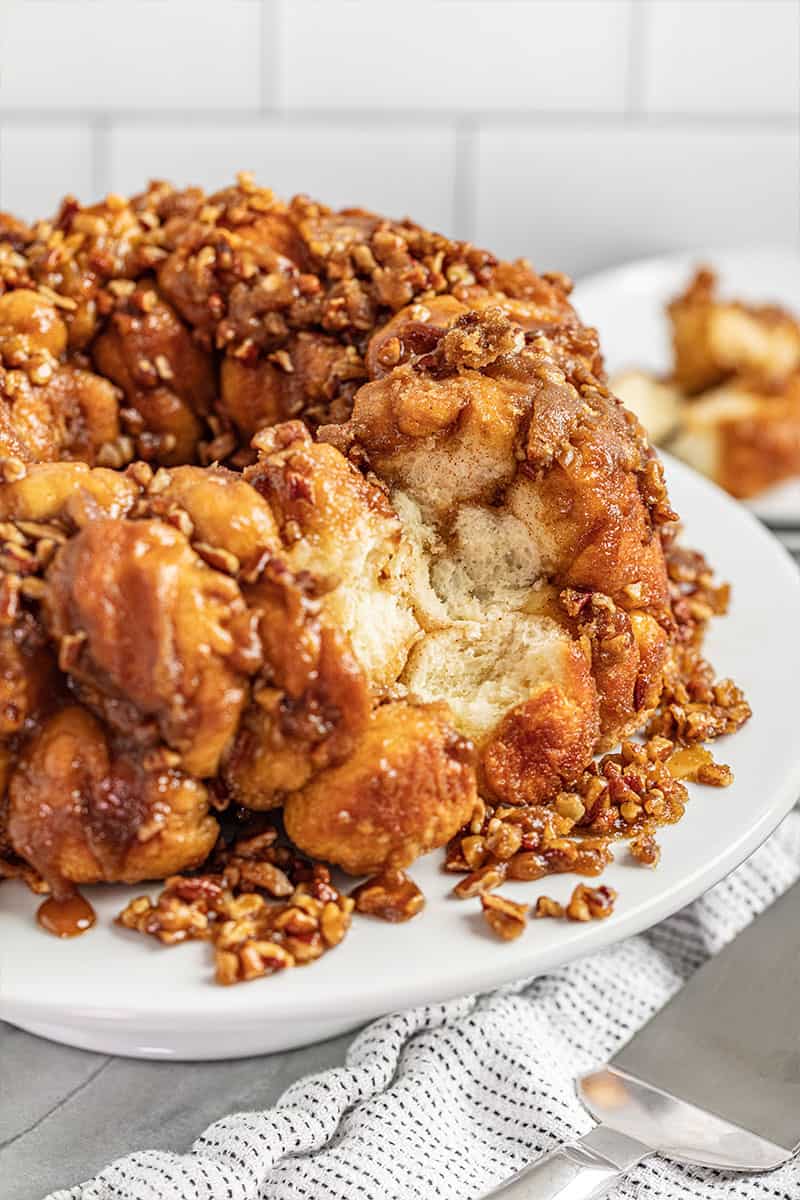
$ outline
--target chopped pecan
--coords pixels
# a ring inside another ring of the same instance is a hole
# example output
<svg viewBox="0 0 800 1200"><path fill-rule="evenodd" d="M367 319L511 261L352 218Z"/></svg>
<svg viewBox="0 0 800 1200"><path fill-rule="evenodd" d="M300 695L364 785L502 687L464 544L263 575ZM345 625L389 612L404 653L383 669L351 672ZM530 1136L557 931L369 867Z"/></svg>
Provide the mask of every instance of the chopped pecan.
<svg viewBox="0 0 800 1200"><path fill-rule="evenodd" d="M660 849L652 832L644 832L629 843L630 852L634 859L643 865L654 867L658 864L660 857Z"/></svg>
<svg viewBox="0 0 800 1200"><path fill-rule="evenodd" d="M490 891L501 884L506 877L507 867L505 863L496 863L486 865L471 873L454 887L453 892L460 899L471 898L477 895Z"/></svg>
<svg viewBox="0 0 800 1200"><path fill-rule="evenodd" d="M515 902L495 894L482 894L481 901L483 915L488 925L497 936L506 942L520 937L527 923L528 905Z"/></svg>
<svg viewBox="0 0 800 1200"><path fill-rule="evenodd" d="M700 767L697 773L697 782L706 785L720 787L728 787L733 781L733 774L730 765L713 762L705 764Z"/></svg>
<svg viewBox="0 0 800 1200"><path fill-rule="evenodd" d="M213 943L217 982L227 984L254 979L284 969L312 962L342 941L349 927L354 902L314 875L316 868L308 872L309 878L292 886L286 874L272 862L239 856L233 873L229 860L222 875L172 876L154 904L146 895L130 902L117 919L120 925L154 937L168 945L195 938ZM267 869L277 873L288 885L288 899L270 903L260 891L244 890L263 886ZM264 854L271 849L269 832L240 842L236 846ZM261 883L241 877L254 871Z"/></svg>
<svg viewBox="0 0 800 1200"><path fill-rule="evenodd" d="M388 869L358 886L351 894L358 912L374 916L390 922L403 922L411 919L421 911L425 903L424 895L415 882L400 870Z"/></svg>
<svg viewBox="0 0 800 1200"><path fill-rule="evenodd" d="M537 899L534 907L533 914L535 918L562 918L565 914L564 906L559 902L547 895L540 895Z"/></svg>
<svg viewBox="0 0 800 1200"><path fill-rule="evenodd" d="M595 919L602 919L611 915L617 895L615 890L606 886L594 888L584 884L578 884L574 889L566 908L566 915L572 921L585 922Z"/></svg>

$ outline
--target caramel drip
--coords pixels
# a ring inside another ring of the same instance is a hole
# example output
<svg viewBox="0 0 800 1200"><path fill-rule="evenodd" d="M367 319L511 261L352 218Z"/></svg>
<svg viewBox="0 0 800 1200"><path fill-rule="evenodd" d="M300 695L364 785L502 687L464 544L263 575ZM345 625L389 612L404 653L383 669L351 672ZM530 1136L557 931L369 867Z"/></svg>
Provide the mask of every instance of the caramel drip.
<svg viewBox="0 0 800 1200"><path fill-rule="evenodd" d="M90 903L79 894L75 894L60 900L51 896L43 902L37 911L37 920L40 926L48 932L60 938L69 938L77 936L85 932L95 924L96 915Z"/></svg>

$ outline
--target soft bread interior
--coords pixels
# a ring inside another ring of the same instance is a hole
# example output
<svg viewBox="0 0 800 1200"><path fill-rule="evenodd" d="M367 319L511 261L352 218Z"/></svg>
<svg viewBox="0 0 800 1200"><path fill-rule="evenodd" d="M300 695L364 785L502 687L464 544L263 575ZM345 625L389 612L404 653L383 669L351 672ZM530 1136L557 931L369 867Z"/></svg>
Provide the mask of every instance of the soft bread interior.
<svg viewBox="0 0 800 1200"><path fill-rule="evenodd" d="M387 558L384 547L378 546L369 549L366 545L360 574L349 576L347 585L338 587L325 603L335 624L347 631L354 651L369 677L379 689L388 686L398 677L410 647L419 635L419 626L412 609L403 595L403 584L397 573L395 555Z"/></svg>
<svg viewBox="0 0 800 1200"><path fill-rule="evenodd" d="M397 490L392 498L403 527L402 569L410 601L425 632L412 648L401 679L411 694L426 702L447 701L459 730L481 744L510 709L528 699L539 684L564 681L573 640L557 621L539 612L550 599L544 580L543 550L529 528L509 510L479 505L460 506L446 534L425 518L420 506L406 491Z"/></svg>
<svg viewBox="0 0 800 1200"><path fill-rule="evenodd" d="M510 708L528 699L538 684L548 681L559 683L564 676L571 642L565 631L553 619L517 612L512 612L476 623L463 623L428 635L413 648L403 677L411 693L426 701L445 700L449 705L459 729L478 743L482 742Z"/></svg>
<svg viewBox="0 0 800 1200"><path fill-rule="evenodd" d="M425 518L419 504L407 492L398 490L393 495L394 506L400 518L404 533L403 568L409 595L421 625L427 629L440 629L459 622L478 622L508 610L530 609L532 596L544 574L543 546L538 545L529 528L510 511L481 505L465 505L459 508L446 534Z"/></svg>
<svg viewBox="0 0 800 1200"><path fill-rule="evenodd" d="M338 526L334 522L322 557L320 543L299 542L289 559L293 568L319 570L321 566L338 584L322 598L323 608L335 626L348 634L352 648L371 682L378 691L391 685L401 672L411 646L419 634L419 626L407 596L407 584L400 572L402 560L400 531L394 521L364 506L360 512L353 506L346 523Z"/></svg>

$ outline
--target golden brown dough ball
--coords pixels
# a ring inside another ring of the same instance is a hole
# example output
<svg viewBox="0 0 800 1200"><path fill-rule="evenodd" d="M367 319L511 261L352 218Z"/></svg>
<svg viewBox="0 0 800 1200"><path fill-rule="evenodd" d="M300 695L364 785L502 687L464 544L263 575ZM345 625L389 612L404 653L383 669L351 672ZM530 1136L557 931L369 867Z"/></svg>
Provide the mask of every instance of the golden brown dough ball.
<svg viewBox="0 0 800 1200"><path fill-rule="evenodd" d="M27 338L32 348L45 351L57 360L64 353L67 343L67 328L56 307L38 292L30 289L21 288L0 296L0 340L16 335Z"/></svg>
<svg viewBox="0 0 800 1200"><path fill-rule="evenodd" d="M454 731L445 705L419 706L395 703L377 708L355 752L340 766L332 767L287 799L284 814L286 830L302 851L335 862L351 874L367 874L388 866L401 867L449 840L470 817L477 798L472 745Z"/></svg>
<svg viewBox="0 0 800 1200"><path fill-rule="evenodd" d="M247 697L246 678L260 663L260 649L253 622L234 579L205 565L178 530L158 521L100 520L91 522L60 548L46 574L44 621L75 681L84 688L85 700L119 731L142 734L149 724L178 756L185 771L203 778L216 774L221 756L234 735Z"/></svg>
<svg viewBox="0 0 800 1200"><path fill-rule="evenodd" d="M67 892L70 884L137 881L160 878L200 865L210 852L218 834L217 822L208 814L206 790L203 785L175 770L145 769L137 758L125 755L112 756L101 725L89 712L73 704L48 717L27 744L15 766L9 786L8 830L14 849L40 872L57 894Z"/></svg>
<svg viewBox="0 0 800 1200"><path fill-rule="evenodd" d="M216 373L211 354L197 343L175 312L152 287L143 286L119 303L90 349L97 369L124 391L129 426L150 441L151 455L166 464L191 462L196 456L197 445L203 434L202 417L209 413L217 393Z"/></svg>
<svg viewBox="0 0 800 1200"><path fill-rule="evenodd" d="M0 485L0 519L42 522L62 520L71 525L80 526L93 516L100 515L115 517L126 515L131 509L140 493L134 480L123 473L103 468L90 469L84 462L49 462L24 466L20 477Z"/></svg>
<svg viewBox="0 0 800 1200"><path fill-rule="evenodd" d="M277 523L268 504L242 475L219 466L204 468L193 466L180 466L158 470L146 489L150 512L171 521L180 521L183 514L188 518L192 538L208 547L217 548L224 554L232 555L246 572L257 565L264 555L274 554L280 542Z"/></svg>
<svg viewBox="0 0 800 1200"><path fill-rule="evenodd" d="M349 399L365 376L365 368L359 355L352 346L343 345L331 336L308 331L290 335L285 346L271 355L251 362L230 354L223 359L221 370L221 398L220 411L229 417L242 437L249 438L262 429L299 415L315 424L349 414Z"/></svg>

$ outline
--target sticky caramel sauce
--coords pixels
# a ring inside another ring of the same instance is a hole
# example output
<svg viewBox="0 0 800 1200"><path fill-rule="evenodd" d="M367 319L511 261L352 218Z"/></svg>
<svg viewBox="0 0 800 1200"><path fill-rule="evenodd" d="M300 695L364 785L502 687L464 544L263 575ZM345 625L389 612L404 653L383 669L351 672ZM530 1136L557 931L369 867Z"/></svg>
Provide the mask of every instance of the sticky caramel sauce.
<svg viewBox="0 0 800 1200"><path fill-rule="evenodd" d="M95 924L96 915L90 903L78 893L60 900L50 897L43 902L37 911L37 922L46 931L60 938L69 938L77 936L85 932Z"/></svg>

